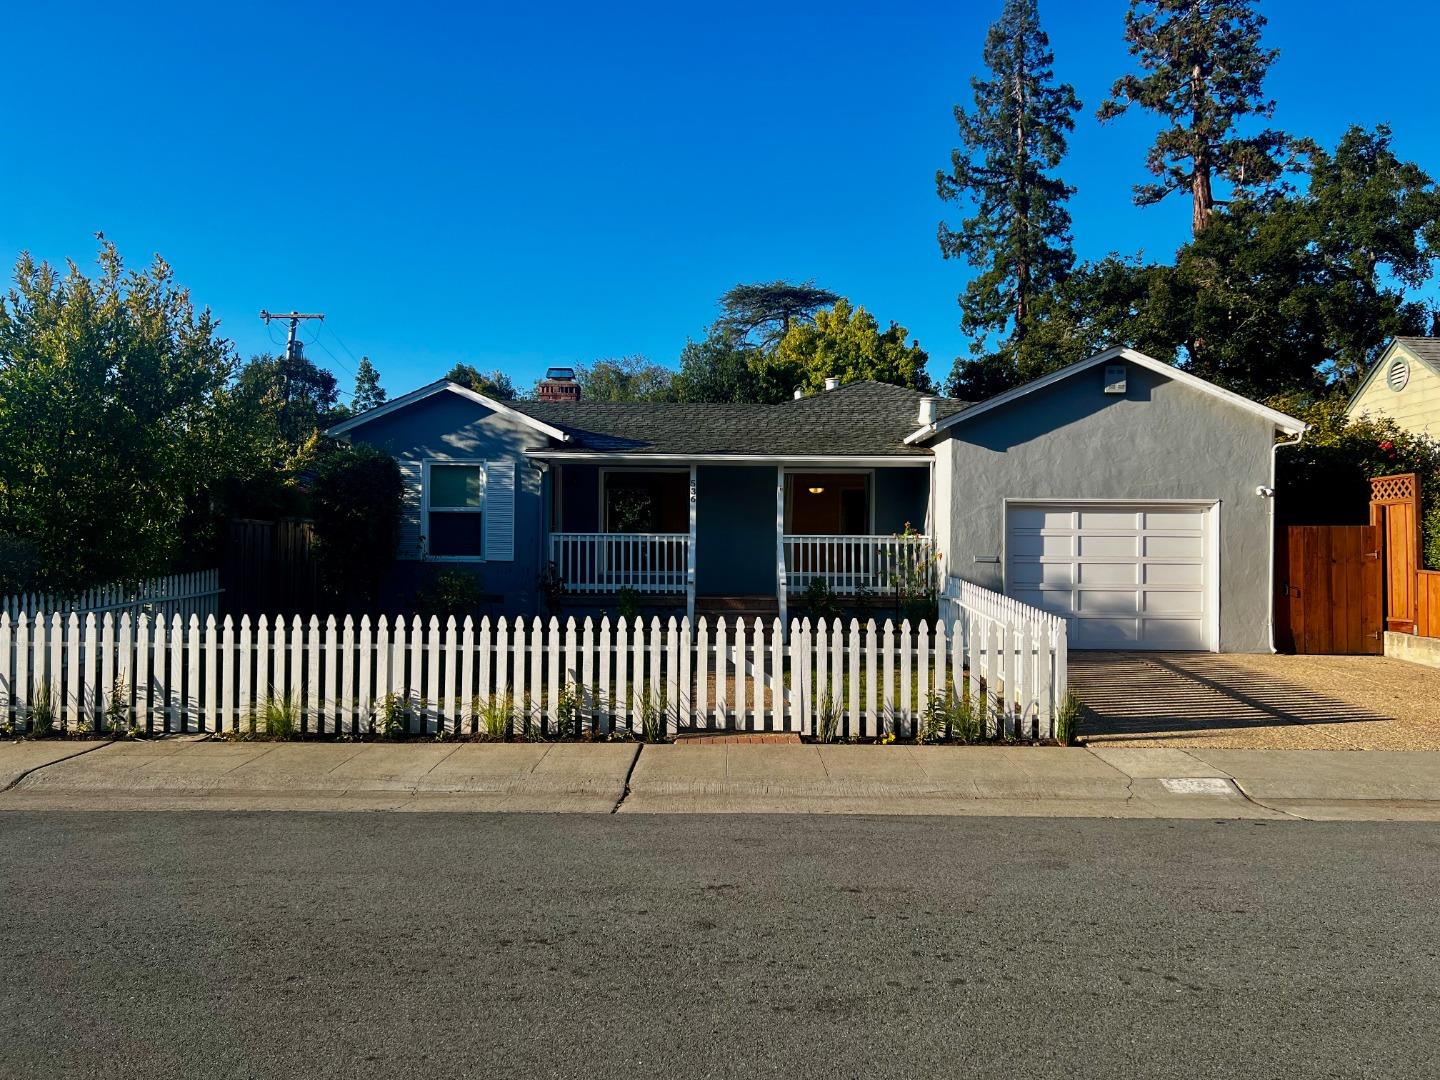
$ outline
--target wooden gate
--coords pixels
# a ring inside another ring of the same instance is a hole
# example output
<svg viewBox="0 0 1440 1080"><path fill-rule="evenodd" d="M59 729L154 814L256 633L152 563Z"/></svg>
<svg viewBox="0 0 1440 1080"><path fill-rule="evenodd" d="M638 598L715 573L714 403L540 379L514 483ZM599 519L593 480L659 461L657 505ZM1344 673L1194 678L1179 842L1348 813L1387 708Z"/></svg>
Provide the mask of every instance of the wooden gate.
<svg viewBox="0 0 1440 1080"><path fill-rule="evenodd" d="M1306 654L1382 654L1384 576L1380 552L1380 528L1375 525L1363 526L1291 526L1287 531L1286 541L1277 552L1277 594L1276 612L1277 646L1285 651Z"/></svg>
<svg viewBox="0 0 1440 1080"><path fill-rule="evenodd" d="M1415 633L1417 628L1419 601L1418 595L1421 539L1418 478L1416 474L1399 474L1372 478L1370 512L1372 525L1380 529L1385 565L1385 629L1396 632Z"/></svg>

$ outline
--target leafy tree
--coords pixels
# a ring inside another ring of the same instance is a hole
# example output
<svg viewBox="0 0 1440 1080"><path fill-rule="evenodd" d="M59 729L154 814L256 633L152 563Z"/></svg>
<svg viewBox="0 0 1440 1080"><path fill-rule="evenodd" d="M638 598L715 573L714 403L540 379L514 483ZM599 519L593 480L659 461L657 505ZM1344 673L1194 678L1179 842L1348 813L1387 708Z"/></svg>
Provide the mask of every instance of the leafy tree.
<svg viewBox="0 0 1440 1080"><path fill-rule="evenodd" d="M465 387L475 392L495 400L508 401L515 399L519 396L509 375L497 368L484 374L474 366L466 363L457 363L445 376L446 380Z"/></svg>
<svg viewBox="0 0 1440 1080"><path fill-rule="evenodd" d="M303 444L316 433L345 418L349 412L340 404L338 382L332 373L316 365L297 348L293 354L278 356L263 354L252 357L239 371L235 389L240 405L254 423L270 425L281 442L292 449Z"/></svg>
<svg viewBox="0 0 1440 1080"><path fill-rule="evenodd" d="M386 392L380 384L378 371L367 356L362 356L357 367L352 407L356 413L367 411L384 403L387 398Z"/></svg>
<svg viewBox="0 0 1440 1080"><path fill-rule="evenodd" d="M928 392L933 387L925 367L929 357L916 341L906 345L907 330L892 321L887 331L880 331L877 321L862 307L852 308L848 301L841 299L830 309L817 312L814 323L794 323L771 355L764 356L756 367L762 398L774 401L789 397L795 388L821 390L827 377L838 377L843 381L876 380Z"/></svg>
<svg viewBox="0 0 1440 1080"><path fill-rule="evenodd" d="M208 310L199 311L158 255L145 271L127 271L116 248L101 236L98 278L90 279L72 261L65 272L23 254L16 264L13 287L0 300L0 529L11 575L30 577L23 587L71 590L161 573L214 536L205 530L211 491L241 461L230 386L236 358Z"/></svg>
<svg viewBox="0 0 1440 1080"><path fill-rule="evenodd" d="M674 389L678 400L690 402L759 402L760 389L753 366L759 351L748 345L732 331L718 323L702 341L688 341L680 354L680 371L674 378Z"/></svg>
<svg viewBox="0 0 1440 1080"><path fill-rule="evenodd" d="M1125 36L1141 70L1118 78L1098 114L1102 122L1120 116L1133 105L1151 111L1166 122L1146 156L1147 169L1159 180L1134 188L1137 205L1152 205L1174 191L1190 191L1192 202L1192 233L1197 236L1209 225L1217 203L1213 184L1219 176L1238 188L1253 188L1273 180L1280 174L1287 137L1269 128L1248 136L1238 133L1239 122L1249 117L1270 118L1275 104L1263 94L1264 77L1279 51L1261 46L1261 32L1266 23L1253 0L1131 0L1125 19Z"/></svg>
<svg viewBox="0 0 1440 1080"><path fill-rule="evenodd" d="M371 446L329 443L319 448L311 468L310 511L314 524L316 558L322 587L333 597L363 608L373 606L383 574L393 560L398 543L404 491L398 465L390 455Z"/></svg>
<svg viewBox="0 0 1440 1080"><path fill-rule="evenodd" d="M1367 524L1371 477L1414 472L1420 477L1423 515L1423 557L1426 567L1440 570L1440 444L1425 436L1402 431L1388 418L1346 418L1347 395L1333 393L1318 397L1294 394L1272 398L1268 403L1311 425L1300 445L1279 450L1277 460L1277 520L1285 524Z"/></svg>
<svg viewBox="0 0 1440 1080"><path fill-rule="evenodd" d="M836 303L842 297L811 282L795 284L778 280L770 283L738 284L721 295L720 302L722 313L718 325L738 339L764 350L774 349L794 324L813 322L818 311Z"/></svg>
<svg viewBox="0 0 1440 1080"><path fill-rule="evenodd" d="M960 296L963 329L976 337L973 347L978 354L989 335L1008 332L1008 349L976 363L995 368L1010 358L1018 368L1031 326L1034 298L1055 288L1074 263L1067 199L1075 190L1053 175L1067 149L1067 136L1080 105L1070 84L1055 84L1048 38L1039 25L1036 0L1007 0L1000 19L991 26L983 52L989 78L972 78L974 109L954 108L962 146L952 151L950 172L937 172L937 190L943 200L972 202L975 212L955 230L941 222L938 237L943 257L964 258L980 271Z"/></svg>
<svg viewBox="0 0 1440 1080"><path fill-rule="evenodd" d="M1114 257L1079 267L1037 306L1037 327L1030 342L1039 361L1022 373L1028 378L1113 344L1130 344L1238 392L1260 397L1283 393L1320 394L1330 387L1350 390L1392 336L1426 333L1433 313L1414 291L1433 278L1440 236L1440 190L1423 170L1394 156L1387 129L1349 129L1333 152L1309 147L1309 181L1302 192L1274 190L1240 198L1214 215L1208 228L1180 249L1171 265ZM966 396L952 378L951 392Z"/></svg>
<svg viewBox="0 0 1440 1080"><path fill-rule="evenodd" d="M597 360L588 365L577 366L576 372L585 400L607 402L651 402L672 401L676 398L674 384L675 372L638 354L618 358Z"/></svg>

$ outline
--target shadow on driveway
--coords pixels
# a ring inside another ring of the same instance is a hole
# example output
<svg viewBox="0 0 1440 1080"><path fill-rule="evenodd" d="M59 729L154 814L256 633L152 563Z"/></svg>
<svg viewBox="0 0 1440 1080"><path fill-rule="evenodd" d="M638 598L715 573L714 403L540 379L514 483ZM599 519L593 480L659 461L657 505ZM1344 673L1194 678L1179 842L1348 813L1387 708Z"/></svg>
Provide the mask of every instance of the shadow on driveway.
<svg viewBox="0 0 1440 1080"><path fill-rule="evenodd" d="M1070 654L1069 684L1090 711L1084 729L1085 740L1098 743L1146 739L1182 741L1202 736L1208 738L1229 733L1243 737L1236 745L1262 745L1266 729L1390 722L1393 717L1209 653L1139 653L1079 652ZM1353 741L1345 737L1336 744L1347 745ZM1276 745L1289 745L1283 737Z"/></svg>

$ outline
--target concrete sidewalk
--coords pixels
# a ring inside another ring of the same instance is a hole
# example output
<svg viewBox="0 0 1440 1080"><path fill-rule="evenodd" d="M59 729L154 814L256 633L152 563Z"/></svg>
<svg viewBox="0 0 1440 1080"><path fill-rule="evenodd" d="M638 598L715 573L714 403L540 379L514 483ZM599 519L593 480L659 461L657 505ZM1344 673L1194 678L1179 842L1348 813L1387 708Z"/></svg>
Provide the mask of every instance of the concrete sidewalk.
<svg viewBox="0 0 1440 1080"><path fill-rule="evenodd" d="M610 813L779 813L1187 818L1440 820L1440 752L1282 751L1092 748L711 744L640 746L633 744L238 743L184 737L132 743L0 743L0 809L210 809L535 811Z"/></svg>
<svg viewBox="0 0 1440 1080"><path fill-rule="evenodd" d="M0 808L193 809L305 809L610 812L624 796L625 782L639 749L636 744L320 743L231 742L194 737L177 737L151 741L112 743L80 756L69 756L28 772L0 796ZM81 748L94 744L0 743L0 779L18 772L8 762L35 758L34 747Z"/></svg>

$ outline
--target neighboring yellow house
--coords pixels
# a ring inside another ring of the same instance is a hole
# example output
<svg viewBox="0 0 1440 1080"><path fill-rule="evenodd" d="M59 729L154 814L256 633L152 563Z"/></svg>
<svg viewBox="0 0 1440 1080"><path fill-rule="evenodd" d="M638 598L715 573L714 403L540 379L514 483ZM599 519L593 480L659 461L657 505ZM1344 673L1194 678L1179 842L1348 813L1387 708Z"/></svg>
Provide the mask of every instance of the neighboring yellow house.
<svg viewBox="0 0 1440 1080"><path fill-rule="evenodd" d="M1392 341L1376 364L1367 375L1347 408L1347 416L1353 418L1364 414L1392 419L1402 430L1431 437L1440 440L1440 337L1398 337Z"/></svg>

